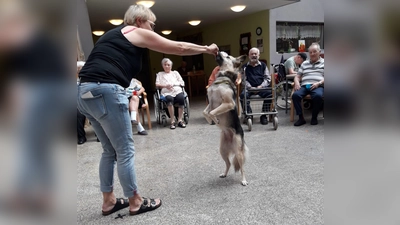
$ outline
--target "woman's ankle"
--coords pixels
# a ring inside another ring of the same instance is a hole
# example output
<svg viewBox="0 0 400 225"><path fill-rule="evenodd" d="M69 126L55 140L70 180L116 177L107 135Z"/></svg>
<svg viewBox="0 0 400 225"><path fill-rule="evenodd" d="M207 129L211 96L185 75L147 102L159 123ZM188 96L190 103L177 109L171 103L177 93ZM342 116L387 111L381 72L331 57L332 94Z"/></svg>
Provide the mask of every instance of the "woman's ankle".
<svg viewBox="0 0 400 225"><path fill-rule="evenodd" d="M135 193L137 194L133 194L135 195L129 198L129 203L131 211L134 210L138 209L142 203L143 199L142 198L139 194Z"/></svg>

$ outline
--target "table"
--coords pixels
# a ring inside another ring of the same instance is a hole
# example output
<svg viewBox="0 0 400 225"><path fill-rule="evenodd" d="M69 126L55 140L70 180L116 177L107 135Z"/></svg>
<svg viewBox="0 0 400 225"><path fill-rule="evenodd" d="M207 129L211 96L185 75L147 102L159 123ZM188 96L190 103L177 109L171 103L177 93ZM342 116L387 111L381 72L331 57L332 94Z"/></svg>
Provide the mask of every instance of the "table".
<svg viewBox="0 0 400 225"><path fill-rule="evenodd" d="M182 77L186 77L188 78L189 96L190 98L192 95L192 83L191 79L194 78L198 79L198 77L204 77L204 88L206 87L207 83L206 77L204 71L200 70L198 71L194 71L196 72L191 71L186 75L182 75ZM196 93L198 96L199 92L199 86L197 82L196 84Z"/></svg>

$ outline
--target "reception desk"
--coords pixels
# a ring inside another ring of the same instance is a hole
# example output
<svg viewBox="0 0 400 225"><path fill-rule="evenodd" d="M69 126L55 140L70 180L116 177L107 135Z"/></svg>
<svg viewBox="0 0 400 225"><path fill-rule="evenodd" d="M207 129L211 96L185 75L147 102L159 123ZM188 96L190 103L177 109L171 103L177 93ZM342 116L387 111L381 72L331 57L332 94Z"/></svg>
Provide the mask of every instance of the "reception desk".
<svg viewBox="0 0 400 225"><path fill-rule="evenodd" d="M191 97L193 96L192 87L194 84L196 91L196 95L200 94L199 93L199 86L202 86L202 88L205 88L207 84L206 74L205 74L203 70L199 70L197 71L191 71L186 75L182 75L183 78L187 78L188 82L189 83L185 85L188 87L189 93L188 92L189 97Z"/></svg>

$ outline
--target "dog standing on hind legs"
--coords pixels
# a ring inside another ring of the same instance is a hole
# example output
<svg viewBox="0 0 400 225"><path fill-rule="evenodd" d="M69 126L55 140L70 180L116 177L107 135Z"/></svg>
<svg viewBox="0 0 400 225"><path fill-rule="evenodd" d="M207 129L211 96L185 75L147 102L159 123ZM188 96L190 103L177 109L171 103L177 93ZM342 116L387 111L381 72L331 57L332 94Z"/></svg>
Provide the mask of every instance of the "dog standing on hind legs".
<svg viewBox="0 0 400 225"><path fill-rule="evenodd" d="M245 55L235 58L223 52L219 52L216 58L217 63L220 66L220 70L216 76L215 81L211 84L207 90L209 104L203 112L204 116L209 123L213 122L221 129L220 148L220 153L226 165L226 171L219 176L224 179L227 175L231 165L230 156L233 155L232 163L236 172L240 170L242 177L241 184L245 186L248 185L244 172L244 164L248 153L248 149L244 141L244 133L241 125L235 100L236 98L237 92L235 84L241 65L247 57Z"/></svg>

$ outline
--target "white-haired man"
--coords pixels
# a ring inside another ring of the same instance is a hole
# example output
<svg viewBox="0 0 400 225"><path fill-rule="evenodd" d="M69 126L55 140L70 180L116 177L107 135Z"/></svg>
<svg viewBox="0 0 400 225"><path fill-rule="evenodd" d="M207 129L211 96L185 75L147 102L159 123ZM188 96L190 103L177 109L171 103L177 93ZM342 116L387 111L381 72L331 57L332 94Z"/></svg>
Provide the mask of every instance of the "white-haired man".
<svg viewBox="0 0 400 225"><path fill-rule="evenodd" d="M265 88L269 87L271 80L271 76L268 69L267 65L263 62L259 61L260 52L258 48L251 48L248 55L249 59L248 63L243 66L244 73L246 77L246 89L241 92L240 97L242 104L242 108L248 112L246 113L252 113L252 110L250 106L250 102L248 100L247 104L247 109L243 106L244 104L244 94L246 93L247 100L252 95L258 94L260 97L265 98L272 94L271 90L265 90L257 92L250 92L245 90L254 89ZM272 102L269 100L264 100L263 105L262 112L268 111L268 105ZM262 115L260 119L261 124L265 125L268 124L268 120L266 116Z"/></svg>
<svg viewBox="0 0 400 225"><path fill-rule="evenodd" d="M293 104L296 110L296 114L299 116L299 120L295 122L294 126L300 126L306 123L303 114L302 110L301 101L306 95L310 94L313 104L312 117L311 121L311 125L317 125L318 123L317 117L323 103L324 86L324 59L320 55L320 45L317 43L312 43L308 50L309 54L309 60L304 61L299 69L297 74L294 79L294 88L295 92L293 93L292 98Z"/></svg>

